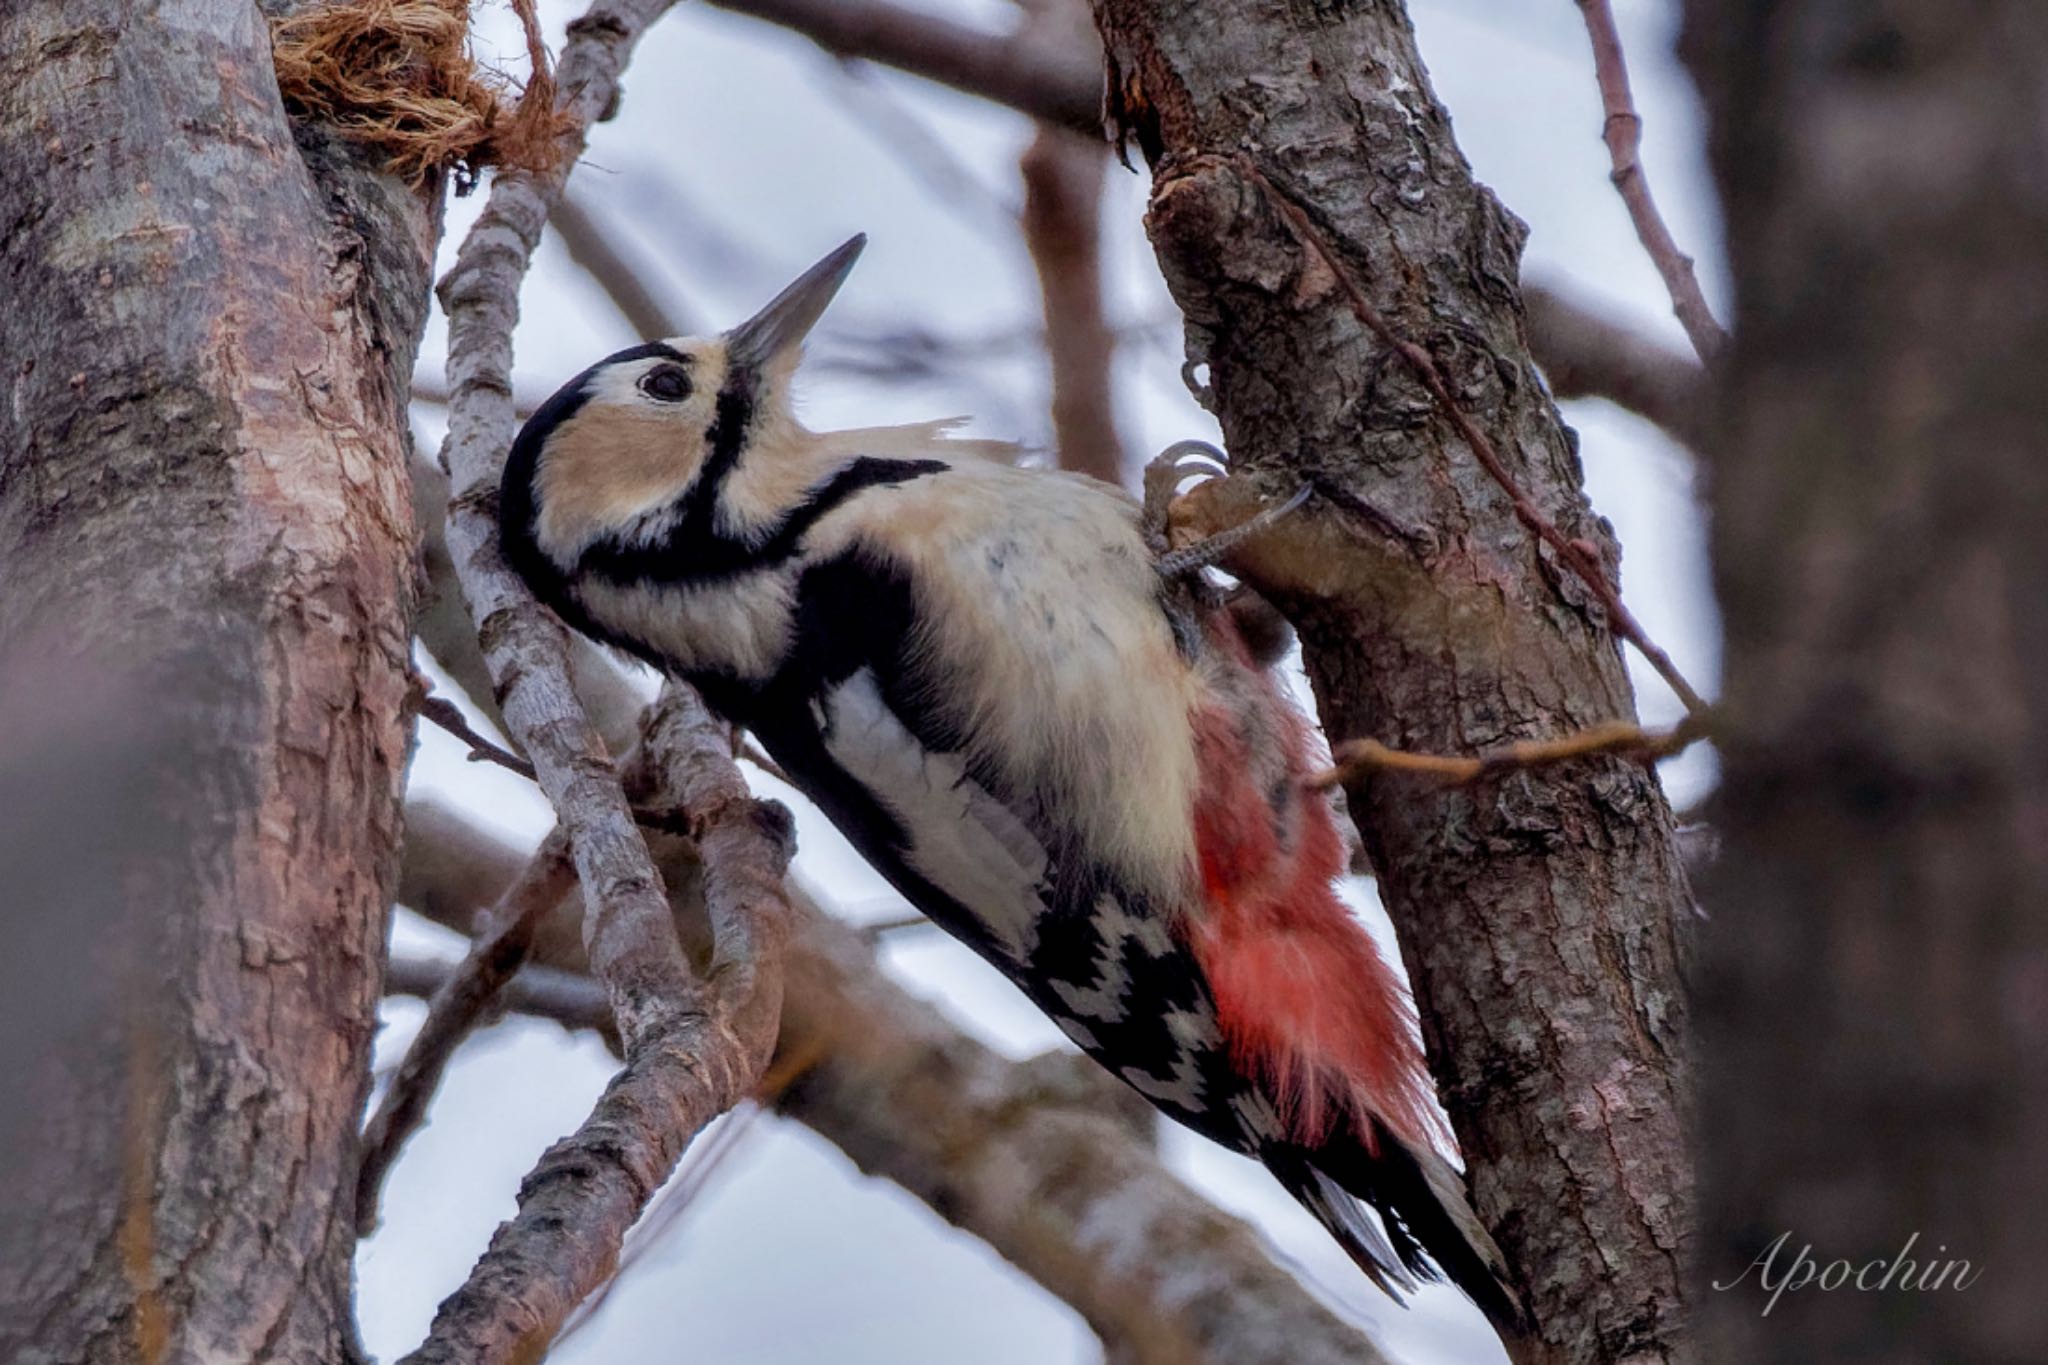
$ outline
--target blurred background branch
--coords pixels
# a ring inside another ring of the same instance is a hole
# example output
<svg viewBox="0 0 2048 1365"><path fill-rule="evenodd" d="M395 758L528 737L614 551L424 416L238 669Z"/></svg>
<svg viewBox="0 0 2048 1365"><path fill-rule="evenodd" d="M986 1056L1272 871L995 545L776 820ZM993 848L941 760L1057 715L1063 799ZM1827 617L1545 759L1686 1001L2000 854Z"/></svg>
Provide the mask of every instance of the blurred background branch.
<svg viewBox="0 0 2048 1365"><path fill-rule="evenodd" d="M718 7L783 26L810 39L835 56L875 61L1014 108L1041 120L1092 133L1100 133L1103 95L1102 69L1085 48L1074 44L1039 41L1027 25L1010 34L978 30L929 13L911 10L880 0L712 0Z"/></svg>

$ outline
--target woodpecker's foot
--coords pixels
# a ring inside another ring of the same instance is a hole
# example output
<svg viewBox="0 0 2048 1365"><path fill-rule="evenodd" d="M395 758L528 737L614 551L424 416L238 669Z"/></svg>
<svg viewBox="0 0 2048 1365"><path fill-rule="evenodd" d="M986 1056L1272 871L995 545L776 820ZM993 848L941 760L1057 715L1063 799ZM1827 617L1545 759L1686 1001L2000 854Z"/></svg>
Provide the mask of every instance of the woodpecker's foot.
<svg viewBox="0 0 2048 1365"><path fill-rule="evenodd" d="M1146 542L1156 558L1169 554L1168 524L1170 507L1185 480L1196 473L1218 478L1228 474L1228 462L1224 452L1208 442L1193 439L1175 442L1146 464L1143 475L1143 512L1142 529Z"/></svg>
<svg viewBox="0 0 2048 1365"><path fill-rule="evenodd" d="M1189 577L1217 564L1241 543L1269 528L1297 510L1308 500L1314 491L1311 486L1303 485L1283 504L1265 509L1243 522L1176 550L1170 550L1157 556L1156 564L1161 575L1170 579Z"/></svg>

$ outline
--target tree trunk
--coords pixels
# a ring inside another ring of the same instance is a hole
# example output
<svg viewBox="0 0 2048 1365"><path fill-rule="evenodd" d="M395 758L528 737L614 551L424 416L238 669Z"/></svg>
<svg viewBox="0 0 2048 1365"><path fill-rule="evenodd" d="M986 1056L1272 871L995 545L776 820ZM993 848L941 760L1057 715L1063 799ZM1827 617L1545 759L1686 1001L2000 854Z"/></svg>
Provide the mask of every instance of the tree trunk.
<svg viewBox="0 0 2048 1365"><path fill-rule="evenodd" d="M1720 1356L1742 1361L2021 1362L2048 1356L2048 925L2048 389L2048 125L2048 8L2021 0L1973 6L1693 0L1686 52L1705 93L1737 287L1736 329L1712 442L1715 573L1726 618L1729 743L1718 820L1725 832L1703 985L1707 1208L1701 1260Z"/></svg>
<svg viewBox="0 0 2048 1365"><path fill-rule="evenodd" d="M37 0L0 11L0 348L8 396L0 406L0 687L9 754L0 775L0 874L13 914L0 980L0 1069L13 1119L0 1136L0 1357L12 1361L337 1361L356 1355L350 1305L353 1162L397 851L412 570L403 409L438 224L433 198L361 169L346 150L294 138L274 85L266 24L256 5L225 0Z"/></svg>
<svg viewBox="0 0 2048 1365"><path fill-rule="evenodd" d="M1169 283L1188 319L1190 373L1209 367L1208 393L1240 476L1219 498L1286 494L1307 478L1325 494L1243 555L1243 567L1295 621L1329 734L1456 754L1633 716L1633 697L1614 638L1594 599L1537 543L1407 364L1361 322L1328 265L1305 248L1274 199L1294 200L1396 331L1426 349L1538 509L1614 565L1612 534L1585 504L1574 446L1529 359L1517 285L1524 228L1470 177L1398 5L1304 5L1276 0L1099 0L1114 107L1156 172L1148 225ZM1683 926L1693 913L1660 785L1638 766L1603 758L1451 788L1390 774L1364 780L1349 793L1414 985L1429 1053L1468 1165L1477 1209L1518 1271L1539 1330L1511 1348L1521 1361L1667 1361L1687 1358L1682 1274L1692 1190L1684 1148L1684 1003L1678 973Z"/></svg>

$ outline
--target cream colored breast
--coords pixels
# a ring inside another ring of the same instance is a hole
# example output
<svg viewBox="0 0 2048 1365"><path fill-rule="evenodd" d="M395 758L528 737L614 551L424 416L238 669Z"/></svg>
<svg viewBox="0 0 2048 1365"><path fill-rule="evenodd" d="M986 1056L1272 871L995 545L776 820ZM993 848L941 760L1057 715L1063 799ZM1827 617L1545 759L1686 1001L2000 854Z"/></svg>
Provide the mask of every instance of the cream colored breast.
<svg viewBox="0 0 2048 1365"><path fill-rule="evenodd" d="M1176 649L1157 599L1157 580L1137 529L1135 509L1112 490L1088 480L960 460L946 473L899 486L890 498L860 498L817 528L817 554L857 542L883 546L910 574L922 621L913 647L940 682L934 702L970 737L973 750L1019 787L1059 793L1062 816L1082 832L1093 853L1158 895L1185 895L1193 878L1192 812L1197 778L1189 717L1200 685Z"/></svg>
<svg viewBox="0 0 2048 1365"><path fill-rule="evenodd" d="M790 647L794 597L792 568L784 567L694 587L617 586L598 579L585 579L575 590L591 616L622 634L644 643L662 655L677 672L716 671L751 681L764 681L773 676Z"/></svg>

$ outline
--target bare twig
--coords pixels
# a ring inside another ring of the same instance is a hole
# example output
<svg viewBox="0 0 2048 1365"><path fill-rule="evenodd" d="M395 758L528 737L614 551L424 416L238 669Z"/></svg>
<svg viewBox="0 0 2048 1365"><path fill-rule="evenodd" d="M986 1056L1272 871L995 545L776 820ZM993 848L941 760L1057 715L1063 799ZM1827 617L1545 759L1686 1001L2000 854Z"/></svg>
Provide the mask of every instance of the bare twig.
<svg viewBox="0 0 2048 1365"><path fill-rule="evenodd" d="M588 211L578 194L566 193L552 207L548 225L557 233L572 261L583 269L603 290L636 336L646 340L697 334L700 329L680 312L658 300L627 257L626 250L608 227Z"/></svg>
<svg viewBox="0 0 2048 1365"><path fill-rule="evenodd" d="M607 1036L607 1044L617 1048L610 1007L603 987L586 975L543 965L526 965L499 990L494 1004L510 1012L553 1020L568 1028L590 1030ZM385 985L386 994L411 996L429 1001L452 982L460 965L423 958L397 955L387 966Z"/></svg>
<svg viewBox="0 0 2048 1365"><path fill-rule="evenodd" d="M878 0L712 0L719 7L774 23L802 34L835 56L875 61L1021 110L1045 121L1100 135L1104 87L1103 67L1082 46L1035 41L1027 36L989 33Z"/></svg>
<svg viewBox="0 0 2048 1365"><path fill-rule="evenodd" d="M366 1236L376 1227L381 1186L407 1139L416 1130L454 1052L524 962L537 921L574 888L575 872L567 840L558 830L550 834L517 879L493 907L467 956L433 993L427 1017L396 1070L380 1106L363 1133L356 1196L357 1236Z"/></svg>
<svg viewBox="0 0 2048 1365"><path fill-rule="evenodd" d="M1728 335L1711 313L1696 278L1693 259L1679 248L1656 205L1640 160L1641 120L1633 102L1624 53L1609 0L1576 0L1589 33L1605 115L1602 134L1612 160L1611 178L1626 205L1638 237L1664 281L1676 315L1702 361L1711 363L1727 345Z"/></svg>
<svg viewBox="0 0 2048 1365"><path fill-rule="evenodd" d="M1334 252L1303 208L1280 189L1248 155L1236 154L1226 159L1257 187L1285 220L1300 243L1319 258L1342 289L1356 316L1415 371L1488 474L1509 498L1518 519L1559 557L1599 600L1616 634L1633 643L1693 715L1706 713L1708 705L1629 611L1591 546L1569 538L1530 500L1500 457L1493 444L1455 398L1429 351L1397 333L1368 297L1354 270Z"/></svg>
<svg viewBox="0 0 2048 1365"><path fill-rule="evenodd" d="M907 931L923 930L936 927L930 919L920 914L910 914L864 923L859 926L860 932L871 942L877 942L890 935Z"/></svg>
<svg viewBox="0 0 2048 1365"><path fill-rule="evenodd" d="M562 631L501 559L492 512L503 455L512 435L511 342L520 285L545 222L590 123L611 108L631 46L672 0L601 0L571 28L558 73L568 124L563 168L553 175L510 174L499 177L439 294L449 316L450 432L443 456L454 485L448 520L449 547L481 638L509 733L524 747L570 841L586 897L584 933L592 968L607 988L628 1062L580 1130L550 1149L521 1189L518 1215L500 1228L466 1284L443 1303L414 1362L495 1362L537 1358L569 1313L611 1271L623 1236L695 1131L750 1090L771 1049L780 996L781 875L788 844L760 821L701 704L677 692L671 709L689 738L707 893L718 953L707 981L689 971L659 878L623 791L574 693Z"/></svg>
<svg viewBox="0 0 2048 1365"><path fill-rule="evenodd" d="M507 751L473 728L454 703L426 692L422 689L415 694L413 705L418 714L466 745L470 761L490 761L529 780L535 779L535 770L531 764Z"/></svg>
<svg viewBox="0 0 2048 1365"><path fill-rule="evenodd" d="M793 780L763 751L750 739L743 739L737 756L743 759L765 774L786 785L795 786Z"/></svg>
<svg viewBox="0 0 2048 1365"><path fill-rule="evenodd" d="M1594 312L1550 288L1525 282L1523 292L1528 321L1530 347L1558 398L1602 398L1653 423L1682 444L1698 449L1705 410L1705 372L1693 358Z"/></svg>
<svg viewBox="0 0 2048 1365"><path fill-rule="evenodd" d="M1334 766L1310 778L1309 785L1320 790L1348 784L1371 772L1396 772L1434 777L1463 784L1505 771L1533 768L1596 755L1612 755L1648 763L1671 757L1708 735L1705 717L1692 714L1667 731L1650 731L1632 722L1615 721L1554 739L1516 742L1477 756L1449 756L1397 750L1371 739L1355 739L1333 746Z"/></svg>

